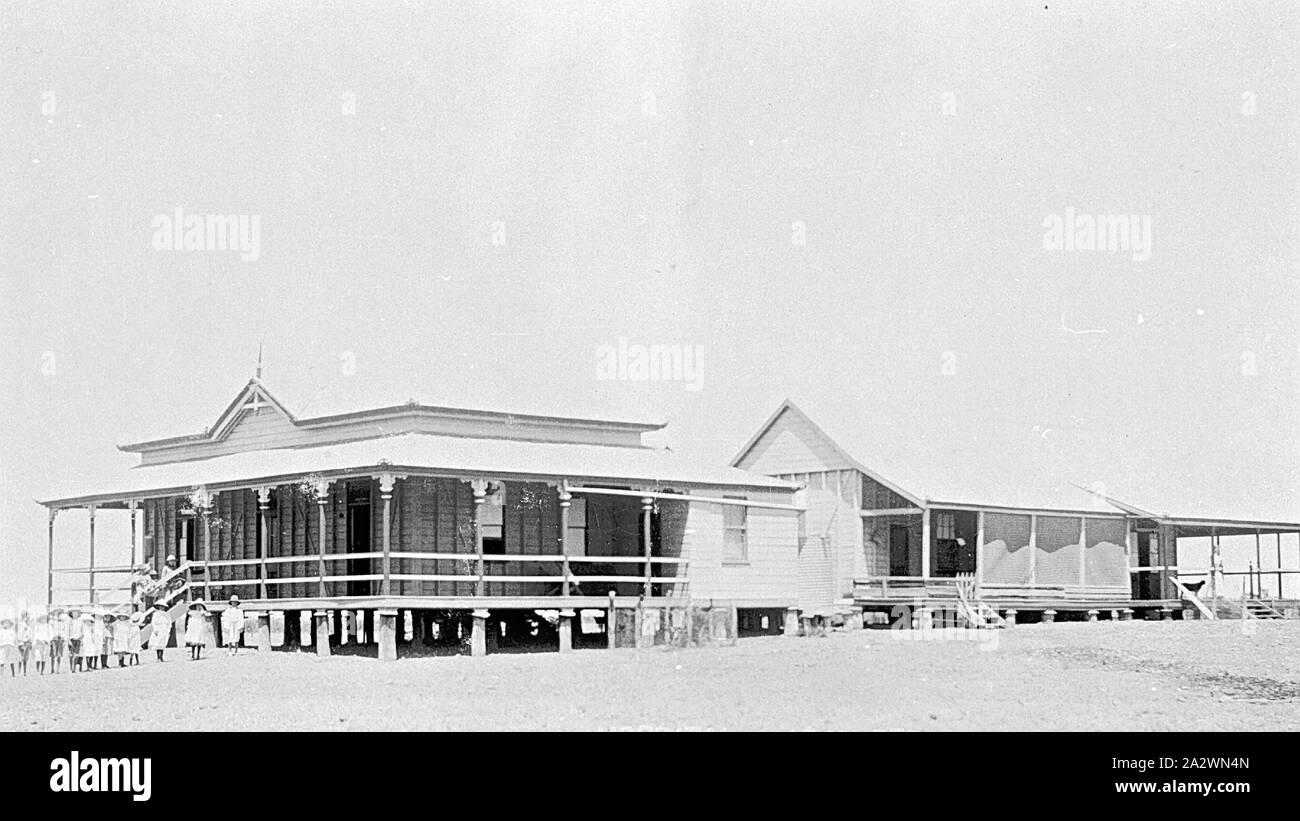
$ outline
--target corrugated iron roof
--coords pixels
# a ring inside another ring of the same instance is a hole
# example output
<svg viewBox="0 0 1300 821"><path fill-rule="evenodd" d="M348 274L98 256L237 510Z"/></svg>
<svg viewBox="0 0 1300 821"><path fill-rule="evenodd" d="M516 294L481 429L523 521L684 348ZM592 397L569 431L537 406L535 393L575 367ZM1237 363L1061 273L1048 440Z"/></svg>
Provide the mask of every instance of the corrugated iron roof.
<svg viewBox="0 0 1300 821"><path fill-rule="evenodd" d="M704 464L667 449L567 444L410 433L330 445L251 451L198 460L132 468L107 487L73 488L48 495L41 503L51 506L188 489L200 485L212 487L276 479L289 480L309 475L411 470L445 471L488 476L525 475L529 476L699 486L722 486L789 490L792 484L734 468Z"/></svg>

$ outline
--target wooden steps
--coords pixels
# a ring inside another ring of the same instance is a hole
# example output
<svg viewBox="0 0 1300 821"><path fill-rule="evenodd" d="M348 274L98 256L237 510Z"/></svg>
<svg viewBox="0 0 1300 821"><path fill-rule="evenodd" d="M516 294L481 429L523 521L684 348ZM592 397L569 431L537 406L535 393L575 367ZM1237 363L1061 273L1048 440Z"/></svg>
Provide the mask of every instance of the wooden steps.
<svg viewBox="0 0 1300 821"><path fill-rule="evenodd" d="M959 610L969 625L978 629L995 629L1007 626L1007 622L998 612L979 597L979 591L973 575L962 574L958 576L955 588L958 599Z"/></svg>

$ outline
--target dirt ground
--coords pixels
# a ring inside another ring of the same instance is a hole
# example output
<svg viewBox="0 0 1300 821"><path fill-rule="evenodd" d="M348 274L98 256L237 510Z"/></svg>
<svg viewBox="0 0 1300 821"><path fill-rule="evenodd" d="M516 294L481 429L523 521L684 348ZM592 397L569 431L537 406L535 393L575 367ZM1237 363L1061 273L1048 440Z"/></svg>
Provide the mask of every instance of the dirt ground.
<svg viewBox="0 0 1300 821"><path fill-rule="evenodd" d="M234 658L217 651L194 663L175 649L163 665L144 654L139 668L52 677L0 678L0 730L180 731L207 730L599 730L710 731L743 730L1300 730L1300 622L1254 623L1254 634L1244 633L1240 622L1117 622L1023 625L973 640L945 640L945 634L884 630L832 634L825 638L749 638L732 647L634 650L499 654L480 659L459 656L400 659L396 664L347 655L320 659L309 653L276 652L264 658L251 651Z"/></svg>

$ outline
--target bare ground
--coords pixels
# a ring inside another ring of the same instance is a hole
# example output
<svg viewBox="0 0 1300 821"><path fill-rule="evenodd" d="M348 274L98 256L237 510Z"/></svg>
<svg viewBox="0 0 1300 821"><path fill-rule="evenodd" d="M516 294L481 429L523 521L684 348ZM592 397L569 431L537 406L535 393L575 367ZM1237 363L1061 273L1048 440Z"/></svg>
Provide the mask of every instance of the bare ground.
<svg viewBox="0 0 1300 821"><path fill-rule="evenodd" d="M1300 730L1300 622L1255 623L1254 634L1245 634L1239 622L1103 622L1021 626L996 633L996 643L965 640L909 640L925 634L877 630L834 634L824 639L752 638L730 647L677 650L580 650L567 657L545 652L488 656L411 658L385 664L370 658L279 652L261 658L251 651L233 659L218 651L196 663L175 649L161 666L146 653L139 668L52 677L0 678L0 730L758 730Z"/></svg>

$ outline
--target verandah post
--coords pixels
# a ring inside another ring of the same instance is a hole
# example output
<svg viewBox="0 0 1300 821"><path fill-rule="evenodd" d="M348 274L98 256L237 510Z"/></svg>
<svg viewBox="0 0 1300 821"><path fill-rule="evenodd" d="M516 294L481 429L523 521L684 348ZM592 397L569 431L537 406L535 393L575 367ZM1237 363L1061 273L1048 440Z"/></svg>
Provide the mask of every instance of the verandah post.
<svg viewBox="0 0 1300 821"><path fill-rule="evenodd" d="M268 486L263 486L256 489L258 501L258 520L260 537L259 566L259 597L264 600L268 598L267 591L267 579L266 560L269 549L269 539L267 517L271 492L272 488Z"/></svg>
<svg viewBox="0 0 1300 821"><path fill-rule="evenodd" d="M921 562L921 575L923 579L928 580L930 576L931 558L931 510L927 507L922 507Z"/></svg>
<svg viewBox="0 0 1300 821"><path fill-rule="evenodd" d="M652 554L652 537L651 530L653 501L653 497L642 497L642 507L643 531L644 573L643 598L649 598L652 594L652 577L653 573Z"/></svg>
<svg viewBox="0 0 1300 821"><path fill-rule="evenodd" d="M138 502L134 499L127 502L130 519L130 536L131 540L130 547L131 563L133 570L137 563L136 547L138 529L137 522L137 514Z"/></svg>
<svg viewBox="0 0 1300 821"><path fill-rule="evenodd" d="M211 538L211 529L210 514L213 502L212 495L206 492L205 488L199 488L199 497L200 513L203 523L203 544L202 551L204 571L204 599L210 601L210 585L211 573L208 566L210 560Z"/></svg>
<svg viewBox="0 0 1300 821"><path fill-rule="evenodd" d="M562 481L558 490L560 521L559 525L560 533L560 543L562 558L562 597L570 597L569 530L570 511L572 496L567 481Z"/></svg>
<svg viewBox="0 0 1300 821"><path fill-rule="evenodd" d="M53 566L54 544L54 529L55 519L58 512L58 508L50 508L48 511L48 572L47 607L52 605L53 585L54 575Z"/></svg>
<svg viewBox="0 0 1300 821"><path fill-rule="evenodd" d="M130 552L131 578L136 579L135 569L137 565L136 552L137 530L137 517L136 512L138 503L134 500L128 500L127 504L130 518ZM132 581L130 589L131 608L135 610L140 583Z"/></svg>
<svg viewBox="0 0 1300 821"><path fill-rule="evenodd" d="M391 511L395 477L391 474L382 474L379 478L381 499L383 503L382 514L382 572L383 576L382 585L382 595L387 596L391 595L391 583L390 579L391 571Z"/></svg>
<svg viewBox="0 0 1300 821"><path fill-rule="evenodd" d="M474 510L472 523L475 546L477 579L475 589L475 596L483 596L485 592L485 584L484 580L485 570L482 522L482 510L486 497L488 484L486 480L477 479L470 482L473 495Z"/></svg>
<svg viewBox="0 0 1300 821"><path fill-rule="evenodd" d="M92 504L87 506L89 525L89 600L91 604L96 604L95 581L95 528L96 506Z"/></svg>
<svg viewBox="0 0 1300 821"><path fill-rule="evenodd" d="M1280 599L1284 598L1282 564L1282 555L1283 557L1281 538L1281 530L1275 534L1276 538L1276 551L1278 572L1277 576L1278 586L1277 598Z"/></svg>
<svg viewBox="0 0 1300 821"><path fill-rule="evenodd" d="M330 487L330 482L322 480L314 484L314 492L318 509L318 528L319 532L318 541L318 595L322 598L326 597L325 579L325 544L327 529L327 521L326 506L329 501Z"/></svg>

